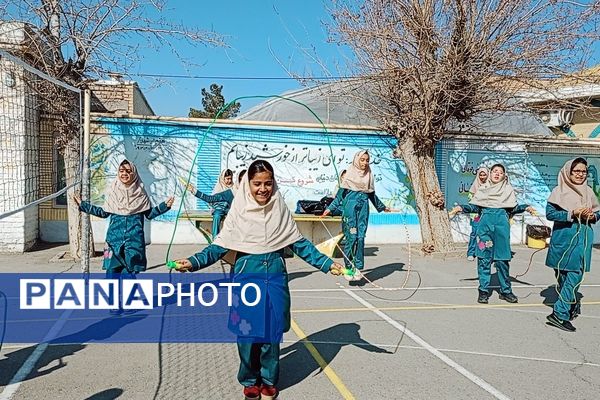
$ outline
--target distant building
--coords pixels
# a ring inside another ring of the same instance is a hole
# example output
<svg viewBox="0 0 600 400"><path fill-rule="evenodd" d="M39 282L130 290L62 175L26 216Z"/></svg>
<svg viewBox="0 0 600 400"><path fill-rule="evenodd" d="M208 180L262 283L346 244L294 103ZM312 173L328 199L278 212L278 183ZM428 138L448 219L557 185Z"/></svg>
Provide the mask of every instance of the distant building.
<svg viewBox="0 0 600 400"><path fill-rule="evenodd" d="M92 98L91 111L96 113L111 114L115 116L134 115L151 116L155 114L137 83L137 82L123 79L121 75L117 74L109 74L111 79L94 81L89 84L89 88L92 93Z"/></svg>
<svg viewBox="0 0 600 400"><path fill-rule="evenodd" d="M570 78L558 79L550 83L552 89L543 91L530 91L523 94L524 101L539 111L540 118L556 135L568 137L596 139L600 138L600 65L583 71Z"/></svg>

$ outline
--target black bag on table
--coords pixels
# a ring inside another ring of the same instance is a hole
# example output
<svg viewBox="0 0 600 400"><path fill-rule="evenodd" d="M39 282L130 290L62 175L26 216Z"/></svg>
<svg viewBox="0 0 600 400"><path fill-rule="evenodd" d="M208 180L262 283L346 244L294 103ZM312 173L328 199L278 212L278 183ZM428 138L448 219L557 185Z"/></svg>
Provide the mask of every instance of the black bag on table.
<svg viewBox="0 0 600 400"><path fill-rule="evenodd" d="M551 228L547 226L543 225L527 225L526 230L526 232L527 236L533 238L531 239L544 240L551 236Z"/></svg>
<svg viewBox="0 0 600 400"><path fill-rule="evenodd" d="M325 210L329 206L334 199L330 197L324 197L320 200L299 200L297 203L297 207L295 213L298 214L306 214L321 215Z"/></svg>

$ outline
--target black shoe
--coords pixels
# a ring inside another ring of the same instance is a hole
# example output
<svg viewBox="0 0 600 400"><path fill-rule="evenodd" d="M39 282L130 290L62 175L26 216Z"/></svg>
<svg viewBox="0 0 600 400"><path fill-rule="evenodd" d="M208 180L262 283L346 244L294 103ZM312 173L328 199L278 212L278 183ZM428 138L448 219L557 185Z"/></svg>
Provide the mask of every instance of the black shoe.
<svg viewBox="0 0 600 400"><path fill-rule="evenodd" d="M483 304L488 304L489 297L489 293L484 291L479 290L479 295L477 301L477 302Z"/></svg>
<svg viewBox="0 0 600 400"><path fill-rule="evenodd" d="M507 293L505 294L501 294L499 295L499 299L504 300L510 303L518 303L518 298L512 293Z"/></svg>
<svg viewBox="0 0 600 400"><path fill-rule="evenodd" d="M551 314L546 317L547 321L548 319L548 324L549 324L558 328L565 331L571 332L575 332L576 328L568 321L563 321L558 318L554 313Z"/></svg>

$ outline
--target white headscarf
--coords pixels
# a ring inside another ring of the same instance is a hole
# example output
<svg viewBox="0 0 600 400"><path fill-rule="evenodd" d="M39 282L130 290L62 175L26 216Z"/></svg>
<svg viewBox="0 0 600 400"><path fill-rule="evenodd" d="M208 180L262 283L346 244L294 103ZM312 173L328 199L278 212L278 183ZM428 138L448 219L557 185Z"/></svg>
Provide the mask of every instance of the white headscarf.
<svg viewBox="0 0 600 400"><path fill-rule="evenodd" d="M360 170L359 159L364 155L369 153L365 150L363 150L356 153L354 157L353 162L346 170L346 174L340 185L341 188L368 193L375 192L373 175L368 164L365 170Z"/></svg>
<svg viewBox="0 0 600 400"><path fill-rule="evenodd" d="M488 179L487 177L486 183L489 179L489 176L490 172L488 168L484 167L479 167L476 172L476 177L471 186L468 193L475 194L477 191L484 183L481 182L479 175L479 173L483 171L487 173Z"/></svg>
<svg viewBox="0 0 600 400"><path fill-rule="evenodd" d="M575 184L570 177L571 172L575 159L566 162L562 168L558 176L558 186L555 187L548 199L548 202L560 206L563 210L572 211L579 208L591 208L595 212L600 210L600 204L594 192L587 184L587 179L580 185Z"/></svg>
<svg viewBox="0 0 600 400"><path fill-rule="evenodd" d="M491 177L489 177L485 184L481 185L471 199L470 204L476 205L481 207L490 208L513 208L517 206L516 196L513 187L509 182L508 175L505 175L504 179L499 182L495 183L492 182Z"/></svg>
<svg viewBox="0 0 600 400"><path fill-rule="evenodd" d="M248 173L245 173L224 223L223 228L214 241L215 244L227 249L250 254L264 254L279 250L294 243L302 238L292 215L279 191L274 177L273 195L267 204L263 206L259 205L251 194Z"/></svg>
<svg viewBox="0 0 600 400"><path fill-rule="evenodd" d="M151 203L143 184L138 174L135 165L127 160L123 160L119 165L119 167L126 162L131 166L132 174L132 180L131 184L127 186L121 182L117 175L106 195L105 203L103 208L107 212L120 215L131 215L143 212L151 208Z"/></svg>
<svg viewBox="0 0 600 400"><path fill-rule="evenodd" d="M222 171L213 189L212 193L213 195L219 193L223 192L227 190L233 189L233 184L229 186L225 183L225 173L227 169Z"/></svg>

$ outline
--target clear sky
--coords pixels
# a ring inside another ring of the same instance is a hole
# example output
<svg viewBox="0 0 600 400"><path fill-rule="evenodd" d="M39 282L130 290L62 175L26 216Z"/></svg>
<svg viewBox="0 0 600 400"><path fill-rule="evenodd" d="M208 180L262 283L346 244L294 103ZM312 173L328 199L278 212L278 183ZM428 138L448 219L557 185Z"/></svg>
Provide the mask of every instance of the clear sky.
<svg viewBox="0 0 600 400"><path fill-rule="evenodd" d="M190 107L201 109L201 88L208 88L212 82L222 85L226 102L242 96L281 94L286 91L301 88L301 84L294 79L281 80L241 79L237 80L165 78L161 81L134 75L140 73L194 76L221 76L247 78L266 77L289 77L286 67L298 75L311 76L323 76L327 73L311 56L318 56L331 75L337 76L342 73L338 65L343 64L344 56L336 45L327 43L327 32L323 24L329 17L325 0L244 0L207 1L171 0L167 2L171 10L167 12L176 21L181 21L187 25L213 30L226 36L230 48L192 47L182 43L176 44L177 51L190 62L182 63L169 51L142 50L143 61L136 70L132 71L132 79L137 80L157 115L170 116L187 116ZM242 112L262 101L257 99L242 100Z"/></svg>
<svg viewBox="0 0 600 400"><path fill-rule="evenodd" d="M209 87L212 82L222 85L226 102L242 96L282 94L287 91L302 88L301 84L293 79L278 80L256 79L263 77L290 78L287 69L300 76L348 75L343 66L345 60L352 56L350 51L327 42L328 34L323 23L330 21L330 14L327 8L332 0L166 0L169 8L166 15L174 21L217 32L225 36L230 48L192 47L184 43L175 43L176 51L188 61L183 63L166 48L161 51L141 49L142 63L134 70L128 71L139 84L157 115L170 116L187 116L190 107L202 109L200 89ZM135 75L136 73L168 75L237 77L247 79L204 79L166 78L159 80ZM241 100L243 112L263 100L259 99ZM600 46L595 46L592 50L596 63L600 58ZM318 64L322 62L327 70Z"/></svg>

